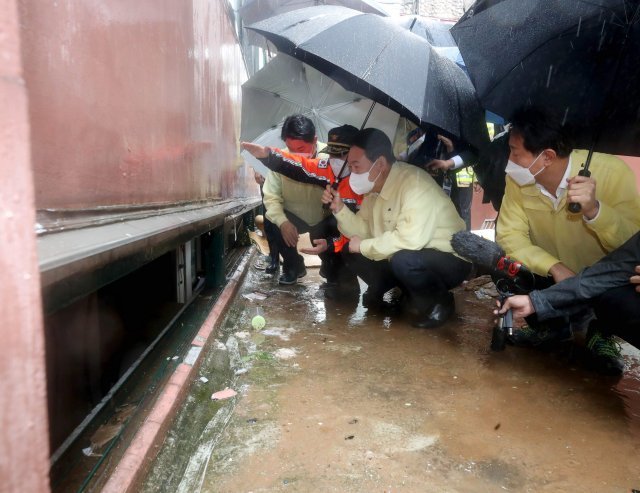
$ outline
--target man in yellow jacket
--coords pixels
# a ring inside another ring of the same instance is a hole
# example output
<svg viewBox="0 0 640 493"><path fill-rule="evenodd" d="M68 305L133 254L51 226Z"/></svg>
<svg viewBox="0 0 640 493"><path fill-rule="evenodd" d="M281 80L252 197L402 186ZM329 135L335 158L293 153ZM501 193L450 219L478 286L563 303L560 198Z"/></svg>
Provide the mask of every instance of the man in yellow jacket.
<svg viewBox="0 0 640 493"><path fill-rule="evenodd" d="M354 192L364 195L360 210L356 213L345 207L338 194L328 187L322 196L323 203L328 203L337 220L339 230L350 239L348 249L344 247L341 254L347 267L367 283L368 289L363 298L363 303L370 307L381 304L384 293L399 285L407 297L414 315L413 326L425 328L434 328L446 322L455 310L454 299L449 290L461 284L470 271L471 265L454 254L450 241L453 234L465 229L465 223L458 215L453 204L429 174L421 168L395 161L391 142L381 130L370 128L361 131L353 138L348 156L350 185Z"/></svg>
<svg viewBox="0 0 640 493"><path fill-rule="evenodd" d="M509 141L510 151L505 192L497 225L497 241L509 255L524 263L536 274L556 283L574 275L620 246L640 229L640 198L637 191L635 175L623 161L611 155L594 154L590 166L592 177L579 176L578 172L588 156L586 151L573 150L569 136L559 120L549 113L538 108L527 108L513 115ZM587 345L593 350L597 365L605 372L617 373L622 370L620 358L615 356L610 339L606 334L606 327L587 334ZM516 336L516 342L535 343L559 337L560 331L543 333L531 331ZM575 214L569 211L568 204L573 202L581 204L581 213ZM595 347L591 338L596 338L600 347ZM610 355L600 357L599 352Z"/></svg>

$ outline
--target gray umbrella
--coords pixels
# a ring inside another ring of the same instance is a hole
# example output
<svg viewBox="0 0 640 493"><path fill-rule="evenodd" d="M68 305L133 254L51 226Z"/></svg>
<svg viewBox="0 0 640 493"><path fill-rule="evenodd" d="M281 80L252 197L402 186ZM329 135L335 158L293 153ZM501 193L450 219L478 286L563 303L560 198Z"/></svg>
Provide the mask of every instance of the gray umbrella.
<svg viewBox="0 0 640 493"><path fill-rule="evenodd" d="M452 22L444 22L427 18L417 15L405 15L407 16L392 17L391 20L400 26L424 38L434 47L455 47L456 43L450 32L450 28L454 25Z"/></svg>
<svg viewBox="0 0 640 493"><path fill-rule="evenodd" d="M342 7L322 6L297 10L264 20L248 28L263 35L281 51L301 60L340 83L346 89L367 97L424 126L432 125L444 132L464 140L479 149L488 141L483 111L476 97L473 86L464 72L450 60L438 54L425 39L380 16L362 13Z"/></svg>
<svg viewBox="0 0 640 493"><path fill-rule="evenodd" d="M242 85L242 98L241 139L272 147L284 147L284 143L280 140L280 131L284 120L287 116L297 113L305 115L314 122L318 139L326 143L329 130L344 124L348 124L359 127L367 120L367 125L379 128L393 141L396 134L399 118L398 114L359 95L347 91L333 80L296 59L283 54L279 54ZM264 175L268 170L244 150L242 154L248 164Z"/></svg>
<svg viewBox="0 0 640 493"><path fill-rule="evenodd" d="M322 141L326 141L329 129L345 124L360 127L368 116L368 125L380 128L393 140L399 120L398 114L380 105L376 105L370 100L352 92L347 91L335 81L303 63L285 54L279 54L242 85L242 97L241 140L252 141L271 127L279 129L287 116L297 113L305 115L313 121L318 137Z"/></svg>
<svg viewBox="0 0 640 493"><path fill-rule="evenodd" d="M244 2L239 11L243 24L247 25L287 12L307 7L323 5L338 5L350 8L361 12L387 16L388 14L384 7L374 0L249 0ZM264 40L261 36L251 33L248 37L249 43L253 45L261 46L265 45Z"/></svg>

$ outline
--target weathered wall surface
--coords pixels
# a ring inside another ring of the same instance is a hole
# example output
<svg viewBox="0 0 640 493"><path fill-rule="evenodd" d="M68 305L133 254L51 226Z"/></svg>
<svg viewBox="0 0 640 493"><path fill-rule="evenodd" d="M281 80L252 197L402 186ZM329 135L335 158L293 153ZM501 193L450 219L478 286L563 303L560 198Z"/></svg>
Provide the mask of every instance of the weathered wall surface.
<svg viewBox="0 0 640 493"><path fill-rule="evenodd" d="M48 429L46 408L44 343L40 305L40 291L33 224L35 220L34 199L29 148L29 125L27 111L27 99L22 75L18 16L15 0L0 0L0 146L0 270L1 274L0 293L0 338L3 354L0 360L0 489L4 492L43 493L49 490L48 472L49 464Z"/></svg>
<svg viewBox="0 0 640 493"><path fill-rule="evenodd" d="M247 192L242 176L238 176L238 151L240 87L247 74L223 1L195 0L177 2L169 0L141 0L43 2L39 0L20 0L25 76L28 93L37 208L90 208L108 205L133 205L214 199L243 196Z"/></svg>

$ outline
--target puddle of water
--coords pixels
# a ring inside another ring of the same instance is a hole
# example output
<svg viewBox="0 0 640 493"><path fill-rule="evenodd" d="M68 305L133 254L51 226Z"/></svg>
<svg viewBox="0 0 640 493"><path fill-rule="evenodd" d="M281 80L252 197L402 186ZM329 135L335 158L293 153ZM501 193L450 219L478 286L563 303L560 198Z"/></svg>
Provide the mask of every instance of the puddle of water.
<svg viewBox="0 0 640 493"><path fill-rule="evenodd" d="M345 491L426 491L468 492L487 491L547 492L570 491L625 491L640 487L638 426L640 422L640 366L635 352L627 354L631 369L618 382L593 374L567 359L566 355L510 347L499 353L490 351L492 301L478 301L471 292L457 292L458 317L436 331L413 329L402 317L370 313L359 304L325 302L317 289L322 280L310 271L305 284L291 287L294 297L285 289L272 289L274 280L249 275L242 289L268 292L271 296L261 305L268 323L264 340L252 348L238 338L239 352L255 351L242 357L252 364L248 372L238 377L247 390L238 398L232 414L200 475L199 491ZM229 331L246 326L243 304L249 301L240 299L230 316ZM204 425L198 430L172 432L172 436L187 435L197 444ZM288 354L295 347L295 357L279 360L278 355ZM178 420L184 427L189 420Z"/></svg>

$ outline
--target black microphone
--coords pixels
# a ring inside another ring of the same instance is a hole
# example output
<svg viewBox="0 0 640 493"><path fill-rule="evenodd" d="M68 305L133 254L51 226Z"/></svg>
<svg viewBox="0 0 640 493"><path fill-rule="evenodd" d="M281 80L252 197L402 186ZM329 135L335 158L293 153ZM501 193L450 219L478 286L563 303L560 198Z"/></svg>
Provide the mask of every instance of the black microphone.
<svg viewBox="0 0 640 493"><path fill-rule="evenodd" d="M533 273L524 265L520 262L507 256L504 250L495 242L488 240L468 231L459 231L452 236L451 245L456 253L475 264L490 270L498 291L507 296L518 294L526 294L534 289L535 279Z"/></svg>
<svg viewBox="0 0 640 493"><path fill-rule="evenodd" d="M486 239L469 231L461 231L456 233L452 236L451 245L455 252L466 259L479 266L490 269L494 269L500 259L506 255L503 249L495 242Z"/></svg>
<svg viewBox="0 0 640 493"><path fill-rule="evenodd" d="M528 294L534 287L535 279L533 273L521 263L508 257L498 244L467 231L456 232L452 237L451 244L456 253L477 265L491 270L491 276L500 295L500 301L502 305L505 299L516 294ZM505 349L507 337L513 335L513 317L510 309L503 316L498 319L498 324L493 328L491 344L491 349L497 351Z"/></svg>

